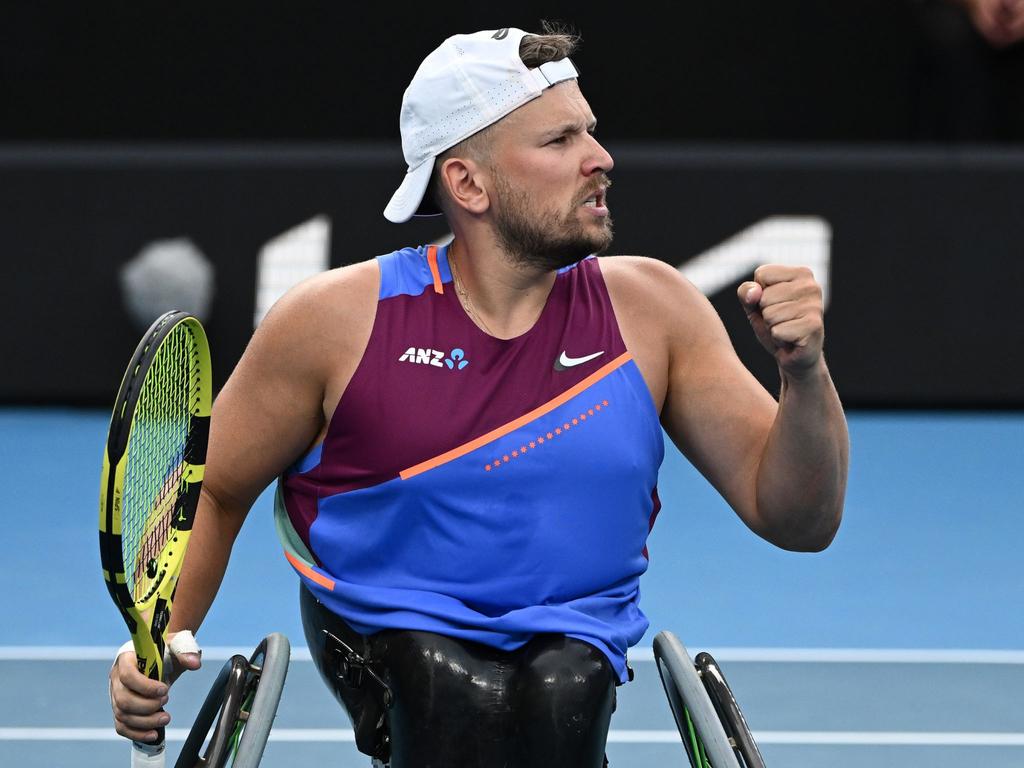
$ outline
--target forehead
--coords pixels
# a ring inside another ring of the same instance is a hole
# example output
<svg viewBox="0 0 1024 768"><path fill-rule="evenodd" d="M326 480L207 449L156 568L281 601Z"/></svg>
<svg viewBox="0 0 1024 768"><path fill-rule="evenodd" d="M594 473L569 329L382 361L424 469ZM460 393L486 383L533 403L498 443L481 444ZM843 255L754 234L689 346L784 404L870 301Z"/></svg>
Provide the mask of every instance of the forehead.
<svg viewBox="0 0 1024 768"><path fill-rule="evenodd" d="M528 102L511 113L500 122L502 133L520 132L540 133L563 124L576 124L585 128L595 120L593 113L575 80L568 80L548 88L538 97Z"/></svg>

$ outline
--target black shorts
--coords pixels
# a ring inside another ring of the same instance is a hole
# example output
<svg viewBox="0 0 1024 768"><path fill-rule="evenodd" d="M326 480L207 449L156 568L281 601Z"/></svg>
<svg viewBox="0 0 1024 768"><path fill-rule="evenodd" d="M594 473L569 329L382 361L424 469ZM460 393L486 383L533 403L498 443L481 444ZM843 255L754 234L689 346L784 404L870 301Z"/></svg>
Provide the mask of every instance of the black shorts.
<svg viewBox="0 0 1024 768"><path fill-rule="evenodd" d="M301 586L300 605L307 642L318 671L351 718L359 750L385 761L390 759L391 768L544 768L601 768L611 714L615 705L616 674L604 654L587 643L560 635L538 635L516 651L506 652L481 644L423 631L388 630L369 636L360 635ZM337 645L324 630L367 661L368 671L342 664Z"/></svg>

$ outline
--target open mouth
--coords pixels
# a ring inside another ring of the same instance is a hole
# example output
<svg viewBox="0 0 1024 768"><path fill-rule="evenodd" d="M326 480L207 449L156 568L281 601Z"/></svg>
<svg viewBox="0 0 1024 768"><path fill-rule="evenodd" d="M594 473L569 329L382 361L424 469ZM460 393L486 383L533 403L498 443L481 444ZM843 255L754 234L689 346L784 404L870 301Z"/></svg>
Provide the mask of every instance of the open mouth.
<svg viewBox="0 0 1024 768"><path fill-rule="evenodd" d="M583 204L586 207L605 207L605 189L601 188L585 200Z"/></svg>

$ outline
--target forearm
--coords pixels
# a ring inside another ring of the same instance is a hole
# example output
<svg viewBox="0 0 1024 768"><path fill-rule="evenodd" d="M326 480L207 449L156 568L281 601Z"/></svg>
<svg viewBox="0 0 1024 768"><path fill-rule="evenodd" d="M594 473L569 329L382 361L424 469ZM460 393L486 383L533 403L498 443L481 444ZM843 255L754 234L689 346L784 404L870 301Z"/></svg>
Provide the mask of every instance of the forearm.
<svg viewBox="0 0 1024 768"><path fill-rule="evenodd" d="M783 382L778 411L759 463L756 483L757 513L764 537L783 548L804 551L819 551L832 541L840 523L844 501L849 459L849 440L846 421L841 404L823 359L809 372L797 378L782 374Z"/></svg>
<svg viewBox="0 0 1024 768"><path fill-rule="evenodd" d="M169 631L188 629L197 632L212 604L223 578L235 539L244 520L247 510L227 508L204 490L201 497L175 597Z"/></svg>

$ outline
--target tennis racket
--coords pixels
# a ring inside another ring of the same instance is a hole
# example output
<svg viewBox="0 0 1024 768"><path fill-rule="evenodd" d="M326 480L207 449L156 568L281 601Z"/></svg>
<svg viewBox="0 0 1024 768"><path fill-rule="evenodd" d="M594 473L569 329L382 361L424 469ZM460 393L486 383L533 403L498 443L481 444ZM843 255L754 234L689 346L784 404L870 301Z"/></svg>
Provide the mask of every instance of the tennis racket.
<svg viewBox="0 0 1024 768"><path fill-rule="evenodd" d="M679 639L672 632L662 631L656 636L653 644L654 654L665 691L692 768L765 768L764 763L737 703L719 667L710 654L700 653L694 661Z"/></svg>
<svg viewBox="0 0 1024 768"><path fill-rule="evenodd" d="M248 659L240 655L233 656L224 666L211 687L178 757L175 768L224 768L229 765L233 768L254 768L259 765L274 720L286 677L290 656L289 642L283 634L275 633L265 638ZM205 752L199 756L205 742L207 746Z"/></svg>
<svg viewBox="0 0 1024 768"><path fill-rule="evenodd" d="M157 319L139 342L121 382L109 428L100 483L99 532L101 562L107 588L131 634L140 672L157 681L163 678L165 638L177 581L192 526L204 472L211 406L212 376L209 348L201 323L187 312L171 311ZM160 727L157 742L147 745L134 742L133 765L162 766L164 731Z"/></svg>

